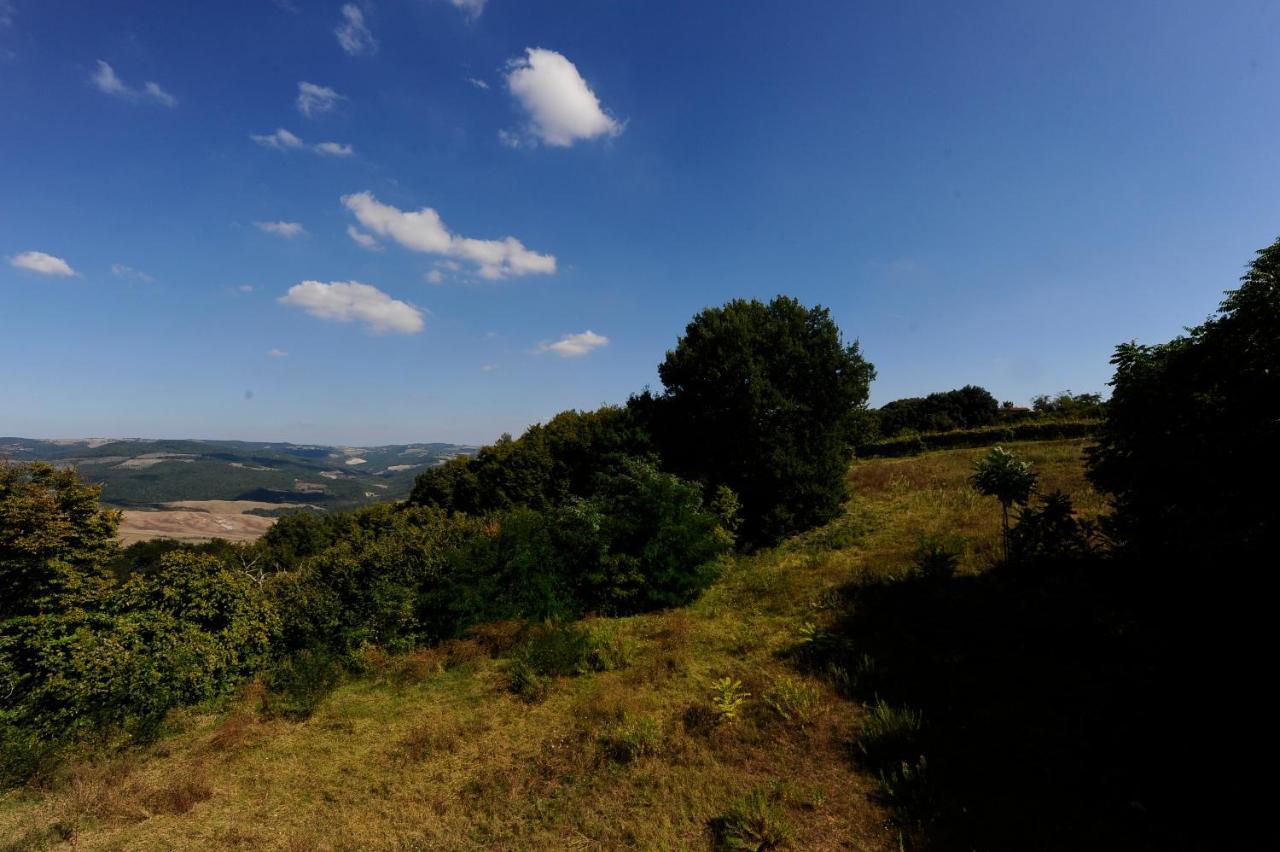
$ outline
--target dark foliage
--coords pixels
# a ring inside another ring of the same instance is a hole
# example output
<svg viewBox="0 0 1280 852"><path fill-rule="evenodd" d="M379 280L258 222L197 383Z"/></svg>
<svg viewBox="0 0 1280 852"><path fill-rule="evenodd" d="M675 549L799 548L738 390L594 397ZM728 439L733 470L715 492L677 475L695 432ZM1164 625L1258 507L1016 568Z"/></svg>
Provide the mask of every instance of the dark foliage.
<svg viewBox="0 0 1280 852"><path fill-rule="evenodd" d="M875 420L881 438L891 438L905 431L928 432L942 432L960 429L971 429L996 423L999 415L999 405L995 397L983 387L968 385L957 390L933 393L923 398L907 398L887 403L875 412Z"/></svg>
<svg viewBox="0 0 1280 852"><path fill-rule="evenodd" d="M1096 486L1112 495L1115 509L1113 532L1129 548L1152 557L1161 554L1194 555L1205 560L1251 559L1273 551L1280 534L1280 516L1273 499L1260 493L1280 475L1280 240L1259 252L1239 288L1228 293L1217 315L1168 343L1151 346L1130 343L1119 346L1112 360L1116 368L1107 415L1090 460L1090 475Z"/></svg>
<svg viewBox="0 0 1280 852"><path fill-rule="evenodd" d="M534 424L518 440L505 435L493 445L482 448L474 458L458 458L419 475L409 502L418 505L475 514L525 507L537 510L557 506L574 497L591 497L597 475L614 469L624 458L645 455L653 451L648 436L627 409L607 406L592 412L564 411L545 424Z"/></svg>
<svg viewBox="0 0 1280 852"><path fill-rule="evenodd" d="M769 302L739 300L698 313L658 369L666 391L658 398L645 394L632 400L631 409L650 426L665 466L680 475L710 485L727 485L741 498L744 540L753 544L769 544L790 533L819 525L837 514L844 498L844 474L860 429L874 367L862 357L857 342L846 344L826 308L806 308L794 299L780 296Z"/></svg>
<svg viewBox="0 0 1280 852"><path fill-rule="evenodd" d="M1186 848L1177 817L1169 812L1172 790L1186 776L1172 771L1179 755L1154 722L1168 711L1155 684L1173 663L1150 616L1147 576L1123 565L1091 558L1070 561L1055 555L1051 563L1024 562L975 576L929 570L927 582L911 577L848 588L849 615L810 645L808 662L817 670L838 675L837 682L873 708L854 758L880 779L883 794L906 831L909 848L980 849Z"/></svg>

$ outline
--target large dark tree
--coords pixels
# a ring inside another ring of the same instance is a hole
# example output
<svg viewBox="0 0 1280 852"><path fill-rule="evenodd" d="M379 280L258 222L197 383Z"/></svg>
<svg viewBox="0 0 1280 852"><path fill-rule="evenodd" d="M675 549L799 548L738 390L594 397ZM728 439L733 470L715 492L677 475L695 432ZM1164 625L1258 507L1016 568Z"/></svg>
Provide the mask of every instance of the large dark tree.
<svg viewBox="0 0 1280 852"><path fill-rule="evenodd" d="M906 430L913 430L921 432L944 431L978 427L995 423L998 417L998 402L990 392L979 386L967 385L960 389L930 394L926 397L899 399L886 404L875 412L880 437L892 437Z"/></svg>
<svg viewBox="0 0 1280 852"><path fill-rule="evenodd" d="M1104 424L1091 457L1090 476L1097 486L1113 495L1115 533L1133 550L1152 555L1222 559L1261 553L1280 539L1280 513L1270 492L1280 471L1280 240L1260 252L1237 290L1229 291L1216 316L1167 343L1151 346L1130 343L1119 346L1112 360L1116 368Z"/></svg>
<svg viewBox="0 0 1280 852"><path fill-rule="evenodd" d="M838 513L845 495L844 479L875 371L861 355L857 341L846 344L826 308L807 308L794 299L781 296L769 302L738 300L698 313L658 369L666 393L651 401L643 397L632 402L635 409L648 408L665 465L683 476L731 488L741 497L744 539L753 544L770 543L787 534L825 522Z"/></svg>

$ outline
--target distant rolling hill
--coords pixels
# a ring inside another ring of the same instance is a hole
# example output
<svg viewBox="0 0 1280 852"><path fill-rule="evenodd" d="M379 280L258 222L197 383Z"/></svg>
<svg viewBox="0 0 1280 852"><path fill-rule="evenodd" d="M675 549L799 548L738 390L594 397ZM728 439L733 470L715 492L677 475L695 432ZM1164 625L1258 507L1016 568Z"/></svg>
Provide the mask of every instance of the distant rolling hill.
<svg viewBox="0 0 1280 852"><path fill-rule="evenodd" d="M475 453L475 447L443 443L408 444L360 448L238 441L105 439L58 440L0 437L0 459L19 461L41 460L74 465L84 478L103 485L102 502L126 508L157 508L176 501L237 500L273 504L303 504L330 511L407 497L418 473L456 456ZM276 514L271 508L258 508L254 514Z"/></svg>

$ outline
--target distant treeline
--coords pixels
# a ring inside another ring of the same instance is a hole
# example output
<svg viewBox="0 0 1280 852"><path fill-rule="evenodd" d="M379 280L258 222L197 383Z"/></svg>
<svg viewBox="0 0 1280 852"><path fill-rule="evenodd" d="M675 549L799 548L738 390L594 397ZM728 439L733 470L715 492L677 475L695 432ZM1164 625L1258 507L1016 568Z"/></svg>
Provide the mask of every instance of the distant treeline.
<svg viewBox="0 0 1280 852"><path fill-rule="evenodd" d="M1020 407L1011 402L998 403L995 396L983 387L968 385L959 389L892 401L867 413L866 443L891 439L909 433L943 433L961 430L975 430L996 424L1010 424L1051 417L1058 420L1096 420L1103 415L1104 404L1100 395L1090 393L1074 394L1069 391L1035 397L1030 408Z"/></svg>

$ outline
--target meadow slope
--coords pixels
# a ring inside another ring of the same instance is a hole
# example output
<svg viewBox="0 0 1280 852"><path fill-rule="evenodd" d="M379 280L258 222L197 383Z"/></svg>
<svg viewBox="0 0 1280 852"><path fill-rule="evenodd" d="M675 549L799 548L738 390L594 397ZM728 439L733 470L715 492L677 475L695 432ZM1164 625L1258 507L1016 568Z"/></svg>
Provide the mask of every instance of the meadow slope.
<svg viewBox="0 0 1280 852"><path fill-rule="evenodd" d="M584 621L613 654L609 670L556 679L543 699L530 704L509 689L514 626L490 625L464 640L394 659L370 653L365 672L342 683L305 722L271 718L261 710L262 687L252 684L222 706L174 713L156 742L66 767L61 775L0 797L0 848L153 849L708 848L736 833L801 849L892 849L926 842L929 836L895 821L875 774L858 757L870 714L860 695L803 663L797 649L848 614L851 587L906 573L924 537L955 541L962 576L988 571L999 543L999 507L971 490L966 479L980 450L964 449L904 459L857 461L848 472L853 495L842 518L764 552L731 560L717 584L688 608L626 618ZM1081 516L1096 516L1105 504L1083 479L1082 440L1017 444L1041 475L1044 490L1060 489L1073 497ZM736 719L718 720L713 684L725 677L740 680L745 697Z"/></svg>

